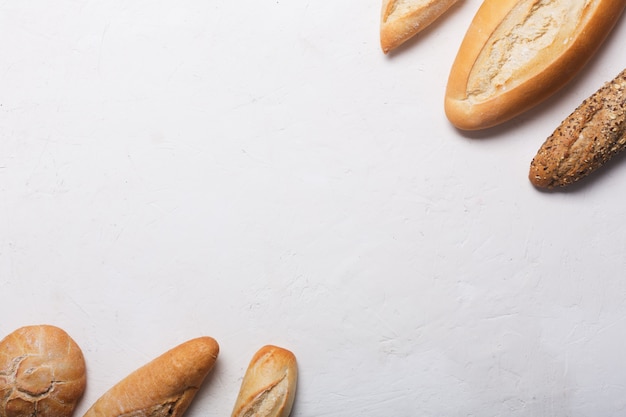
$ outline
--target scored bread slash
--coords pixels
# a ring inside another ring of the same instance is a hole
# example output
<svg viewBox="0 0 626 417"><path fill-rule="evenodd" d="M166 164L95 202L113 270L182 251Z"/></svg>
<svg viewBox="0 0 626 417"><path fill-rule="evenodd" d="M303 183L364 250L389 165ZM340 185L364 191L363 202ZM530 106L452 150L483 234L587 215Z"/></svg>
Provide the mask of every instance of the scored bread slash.
<svg viewBox="0 0 626 417"><path fill-rule="evenodd" d="M423 30L437 19L459 0L383 0L380 28L380 36L381 48L385 54L394 49Z"/></svg>
<svg viewBox="0 0 626 417"><path fill-rule="evenodd" d="M529 177L530 182L540 188L563 187L578 181L604 165L614 156L626 148L626 68L611 81L605 84L585 101L567 117L544 143L531 163Z"/></svg>
<svg viewBox="0 0 626 417"><path fill-rule="evenodd" d="M549 97L571 80L591 58L609 34L626 6L625 0L484 0L473 19L462 42L450 72L445 95L445 112L451 123L459 129L476 130L492 127L507 121L530 109Z"/></svg>
<svg viewBox="0 0 626 417"><path fill-rule="evenodd" d="M0 341L0 417L70 417L83 394L86 387L86 365L82 351L75 341L62 329L49 325L33 325L19 328Z"/></svg>
<svg viewBox="0 0 626 417"><path fill-rule="evenodd" d="M83 417L179 417L186 411L205 378L213 367L219 352L219 346L213 338L207 337L200 337L188 341L173 348L130 374L114 386L95 402Z"/></svg>
<svg viewBox="0 0 626 417"><path fill-rule="evenodd" d="M288 350L276 346L268 345L261 348L253 357L245 373L237 399L231 417L286 417L290 414L294 400L297 381L297 367L295 355Z"/></svg>

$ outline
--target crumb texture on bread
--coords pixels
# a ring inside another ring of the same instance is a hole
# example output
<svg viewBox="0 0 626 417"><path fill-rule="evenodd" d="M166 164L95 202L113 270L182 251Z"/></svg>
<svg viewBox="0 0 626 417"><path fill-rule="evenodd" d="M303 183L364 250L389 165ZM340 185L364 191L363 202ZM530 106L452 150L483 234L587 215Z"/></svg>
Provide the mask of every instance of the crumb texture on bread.
<svg viewBox="0 0 626 417"><path fill-rule="evenodd" d="M626 69L613 80L605 84L584 102L567 118L559 126L541 147L531 163L529 178L534 185L543 188L563 187L578 181L602 166L614 156L626 148Z"/></svg>
<svg viewBox="0 0 626 417"><path fill-rule="evenodd" d="M385 12L383 14L383 21L386 22L391 19L404 16L421 8L428 5L431 2L428 0L391 0L387 3Z"/></svg>
<svg viewBox="0 0 626 417"><path fill-rule="evenodd" d="M380 38L382 50L386 53L396 48L411 38L431 24L453 5L459 0L383 0L380 27Z"/></svg>
<svg viewBox="0 0 626 417"><path fill-rule="evenodd" d="M239 415L242 417L267 416L276 415L284 407L287 400L288 388L288 381L286 375L276 383L265 388L244 407Z"/></svg>
<svg viewBox="0 0 626 417"><path fill-rule="evenodd" d="M68 417L72 414L77 403L83 394L86 386L86 367L81 349L65 331L57 327L48 325L36 325L19 328L0 341L0 417Z"/></svg>
<svg viewBox="0 0 626 417"><path fill-rule="evenodd" d="M567 48L572 41L577 27L580 27L592 12L598 1L586 0L523 0L516 5L492 34L478 57L474 66L469 75L467 87L467 99L480 101L493 96L500 90L512 88L527 80L528 76L539 72L551 63L551 57L558 57L561 51Z"/></svg>
<svg viewBox="0 0 626 417"><path fill-rule="evenodd" d="M231 417L286 417L290 414L294 400L297 381L297 368L295 356L288 350L268 344L255 353L245 373L237 399Z"/></svg>
<svg viewBox="0 0 626 417"><path fill-rule="evenodd" d="M625 0L484 0L474 17L463 39L449 74L444 103L445 115L456 128L467 130L476 130L489 128L505 122L529 110L555 93L573 79L592 57L613 29L626 5Z"/></svg>

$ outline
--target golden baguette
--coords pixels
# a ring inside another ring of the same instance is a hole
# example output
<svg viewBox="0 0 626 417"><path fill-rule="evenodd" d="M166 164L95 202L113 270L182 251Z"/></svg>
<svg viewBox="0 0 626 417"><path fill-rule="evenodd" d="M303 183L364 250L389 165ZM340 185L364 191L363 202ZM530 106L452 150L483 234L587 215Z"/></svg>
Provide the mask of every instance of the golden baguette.
<svg viewBox="0 0 626 417"><path fill-rule="evenodd" d="M296 359L292 352L276 346L267 345L261 348L253 357L246 372L231 417L286 417L290 414L294 400L297 381L297 368Z"/></svg>
<svg viewBox="0 0 626 417"><path fill-rule="evenodd" d="M135 371L119 382L96 401L83 417L180 417L187 409L205 378L213 367L219 352L219 346L213 338L207 337L200 337L186 342L168 351Z"/></svg>
<svg viewBox="0 0 626 417"><path fill-rule="evenodd" d="M380 41L382 50L385 54L401 45L431 24L450 8L450 7L459 0L383 0L381 16L380 31Z"/></svg>
<svg viewBox="0 0 626 417"><path fill-rule="evenodd" d="M540 148L530 166L529 179L536 187L545 188L561 187L578 181L602 166L626 147L626 68L611 81L607 83L587 99L569 116L565 119Z"/></svg>
<svg viewBox="0 0 626 417"><path fill-rule="evenodd" d="M498 125L528 110L550 96L572 79L593 55L615 25L626 4L625 0L485 0L477 12L464 38L450 72L445 97L445 111L450 122L458 128L466 130L478 130Z"/></svg>
<svg viewBox="0 0 626 417"><path fill-rule="evenodd" d="M62 329L49 325L36 325L19 328L0 341L0 417L67 417L71 416L86 387L86 367L82 351L73 339Z"/></svg>

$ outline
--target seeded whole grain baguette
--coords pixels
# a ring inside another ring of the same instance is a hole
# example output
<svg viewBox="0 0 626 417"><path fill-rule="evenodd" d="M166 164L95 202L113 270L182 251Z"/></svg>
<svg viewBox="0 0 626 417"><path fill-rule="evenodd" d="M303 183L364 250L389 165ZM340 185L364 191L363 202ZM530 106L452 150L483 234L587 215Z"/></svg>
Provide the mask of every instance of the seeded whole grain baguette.
<svg viewBox="0 0 626 417"><path fill-rule="evenodd" d="M484 0L466 33L450 72L445 97L445 112L451 123L459 129L476 130L492 127L507 121L537 105L568 83L586 64L609 34L626 6L625 0Z"/></svg>
<svg viewBox="0 0 626 417"><path fill-rule="evenodd" d="M578 181L602 166L626 147L626 68L611 81L605 84L585 101L570 115L560 125L544 143L531 163L529 177L531 183L540 188L563 187Z"/></svg>
<svg viewBox="0 0 626 417"><path fill-rule="evenodd" d="M173 348L130 374L114 386L95 402L83 417L180 417L187 409L205 378L213 367L219 352L219 346L213 338L207 337L200 337L186 342Z"/></svg>
<svg viewBox="0 0 626 417"><path fill-rule="evenodd" d="M244 376L238 396L231 417L286 417L290 414L294 400L297 381L297 368L296 359L293 353L285 349L270 345L261 348L253 357Z"/></svg>
<svg viewBox="0 0 626 417"><path fill-rule="evenodd" d="M449 9L457 0L383 0L380 27L380 41L382 50L385 54L401 45L431 24Z"/></svg>
<svg viewBox="0 0 626 417"><path fill-rule="evenodd" d="M20 328L5 337L0 343L0 417L68 417L72 415L78 401L83 394L86 386L86 367L82 351L75 341L62 329L49 325L34 325Z"/></svg>

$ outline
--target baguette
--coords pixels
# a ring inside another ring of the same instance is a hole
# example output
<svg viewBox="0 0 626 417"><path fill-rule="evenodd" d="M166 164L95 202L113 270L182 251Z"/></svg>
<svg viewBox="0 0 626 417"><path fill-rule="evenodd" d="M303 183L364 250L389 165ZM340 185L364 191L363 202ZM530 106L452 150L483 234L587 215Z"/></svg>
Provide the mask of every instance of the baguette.
<svg viewBox="0 0 626 417"><path fill-rule="evenodd" d="M529 177L531 183L540 188L562 187L578 181L602 166L626 147L626 68L611 81L605 84L585 101L570 115L560 125L544 143L531 163Z"/></svg>
<svg viewBox="0 0 626 417"><path fill-rule="evenodd" d="M253 357L246 372L231 417L286 417L290 414L294 400L297 380L297 370L296 359L292 352L279 347L268 345L260 349Z"/></svg>
<svg viewBox="0 0 626 417"><path fill-rule="evenodd" d="M78 401L83 395L86 385L86 367L82 351L73 339L62 329L49 325L36 325L19 328L0 341L0 416L5 417L68 417L72 415Z"/></svg>
<svg viewBox="0 0 626 417"><path fill-rule="evenodd" d="M381 48L385 54L394 49L423 30L437 19L459 0L383 0L380 28L380 36Z"/></svg>
<svg viewBox="0 0 626 417"><path fill-rule="evenodd" d="M572 79L587 62L605 39L616 23L626 4L625 0L485 0L477 12L462 42L450 72L445 97L445 112L451 123L461 130L476 130L491 127L503 123L528 110L550 96Z"/></svg>
<svg viewBox="0 0 626 417"><path fill-rule="evenodd" d="M200 337L186 342L168 351L130 374L114 386L95 402L83 417L180 417L187 409L205 378L213 367L218 355L219 347L216 341L209 337Z"/></svg>

